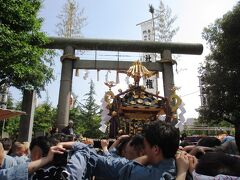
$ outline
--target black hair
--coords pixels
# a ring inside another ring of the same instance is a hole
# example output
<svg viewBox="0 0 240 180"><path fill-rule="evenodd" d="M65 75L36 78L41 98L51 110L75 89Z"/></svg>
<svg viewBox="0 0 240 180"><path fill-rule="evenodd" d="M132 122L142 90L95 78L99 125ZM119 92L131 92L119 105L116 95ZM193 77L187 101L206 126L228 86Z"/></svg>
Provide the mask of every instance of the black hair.
<svg viewBox="0 0 240 180"><path fill-rule="evenodd" d="M184 141L187 136L187 134L186 133L182 133L180 137L180 140L183 141Z"/></svg>
<svg viewBox="0 0 240 180"><path fill-rule="evenodd" d="M189 145L193 145L195 144L191 142L186 140L182 140L184 141L180 142L180 146L184 147Z"/></svg>
<svg viewBox="0 0 240 180"><path fill-rule="evenodd" d="M131 137L129 137L121 139L119 144L116 148L117 152L118 155L122 156L123 151L125 148L127 144L131 139Z"/></svg>
<svg viewBox="0 0 240 180"><path fill-rule="evenodd" d="M162 153L165 158L174 158L177 150L178 150L179 146L180 135L179 130L171 125L171 124L163 122L164 121L155 121L146 125L143 130L144 136L147 142L152 146L156 145L161 149Z"/></svg>
<svg viewBox="0 0 240 180"><path fill-rule="evenodd" d="M209 176L215 176L219 174L222 174L231 176L235 176L240 177L240 173L239 169L240 165L240 158L235 156L232 156L228 154L221 152L208 152L200 158L196 167L195 171L199 174L201 174Z"/></svg>
<svg viewBox="0 0 240 180"><path fill-rule="evenodd" d="M214 137L204 137L200 139L197 144L199 146L211 147L220 146L221 144L221 142L218 138Z"/></svg>
<svg viewBox="0 0 240 180"><path fill-rule="evenodd" d="M48 137L44 136L40 136L38 137L33 139L30 144L30 151L33 151L31 150L35 147L33 146L38 146L42 151L42 155L43 157L47 156L49 150L52 145L52 143Z"/></svg>
<svg viewBox="0 0 240 180"><path fill-rule="evenodd" d="M51 138L55 139L60 142L64 142L73 141L74 139L74 135L67 135L63 133L56 133L52 135Z"/></svg>
<svg viewBox="0 0 240 180"><path fill-rule="evenodd" d="M136 135L132 137L130 141L130 146L133 146L136 152L137 151L139 154L144 148L144 137L141 135Z"/></svg>
<svg viewBox="0 0 240 180"><path fill-rule="evenodd" d="M9 138L4 138L1 140L4 150L10 150L12 146L12 140Z"/></svg>

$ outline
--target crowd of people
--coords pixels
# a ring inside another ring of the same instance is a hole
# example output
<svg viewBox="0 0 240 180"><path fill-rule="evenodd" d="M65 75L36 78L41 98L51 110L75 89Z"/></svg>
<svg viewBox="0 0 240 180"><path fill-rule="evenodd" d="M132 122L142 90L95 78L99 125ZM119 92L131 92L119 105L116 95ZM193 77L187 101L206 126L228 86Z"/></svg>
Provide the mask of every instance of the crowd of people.
<svg viewBox="0 0 240 180"><path fill-rule="evenodd" d="M179 180L192 179L196 180L205 179L240 179L240 161L239 152L236 146L234 137L223 135L216 137L203 137L195 145L185 141L184 139L180 140L180 133L178 129L167 123L160 121L155 121L145 125L142 133L133 136L125 135L120 136L110 145L107 139L101 139L101 148L95 148L92 140L85 141L75 138L67 138L62 134L54 132L49 136L42 136L34 138L30 144L23 142L13 142L9 139L2 139L0 146L0 180L21 180L30 179L34 180L51 179L62 180L66 179L75 180L83 179L90 180L148 180L162 179L168 180L175 179ZM72 124L70 121L70 125L63 130L69 135L73 135Z"/></svg>

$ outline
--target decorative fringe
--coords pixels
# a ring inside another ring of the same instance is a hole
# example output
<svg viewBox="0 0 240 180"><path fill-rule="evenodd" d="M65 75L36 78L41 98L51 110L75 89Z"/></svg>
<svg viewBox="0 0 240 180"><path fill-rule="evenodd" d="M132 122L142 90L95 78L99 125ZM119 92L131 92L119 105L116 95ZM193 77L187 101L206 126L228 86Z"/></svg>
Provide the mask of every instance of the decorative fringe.
<svg viewBox="0 0 240 180"><path fill-rule="evenodd" d="M89 74L88 70L85 70L85 72L83 78L85 81L88 77L88 73Z"/></svg>

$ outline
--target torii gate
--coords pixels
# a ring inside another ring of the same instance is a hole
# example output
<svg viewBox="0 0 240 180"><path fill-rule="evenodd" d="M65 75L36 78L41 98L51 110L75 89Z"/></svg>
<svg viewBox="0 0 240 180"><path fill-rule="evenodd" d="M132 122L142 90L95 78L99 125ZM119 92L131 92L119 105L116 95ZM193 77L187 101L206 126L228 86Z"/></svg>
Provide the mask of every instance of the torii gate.
<svg viewBox="0 0 240 180"><path fill-rule="evenodd" d="M152 71L162 72L163 76L164 96L169 98L174 83L173 70L172 66L173 66L172 54L191 54L200 55L203 50L203 44L179 43L160 42L156 42L133 40L116 40L96 39L74 38L67 38L51 37L50 40L51 42L44 47L51 49L62 49L64 52L61 58L62 63L62 67L60 87L58 104L58 108L57 119L55 123L58 128L61 129L67 125L69 118L70 100L72 83L73 73L73 69L91 69L114 70L126 70L132 65L132 61L109 61L99 60L95 61L91 60L81 60L75 56L75 50L96 50L115 51L136 52L161 53L161 60L157 62L146 62L142 64Z"/></svg>

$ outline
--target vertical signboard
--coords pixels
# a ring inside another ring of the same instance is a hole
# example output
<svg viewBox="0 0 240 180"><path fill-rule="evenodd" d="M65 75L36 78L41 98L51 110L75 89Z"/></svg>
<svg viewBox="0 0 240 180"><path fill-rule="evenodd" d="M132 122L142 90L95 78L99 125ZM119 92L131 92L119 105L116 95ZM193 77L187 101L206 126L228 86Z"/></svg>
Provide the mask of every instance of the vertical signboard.
<svg viewBox="0 0 240 180"><path fill-rule="evenodd" d="M150 20L142 23L140 23L141 27L142 35L142 40L147 41L154 41L155 39L154 35L155 35L153 26L153 22L154 21ZM147 92L154 93L152 94L157 94L158 92L158 82L157 75L153 75L153 76L149 78L143 79L143 84L145 87ZM143 53L142 60L144 62L156 62L156 54L154 53Z"/></svg>

